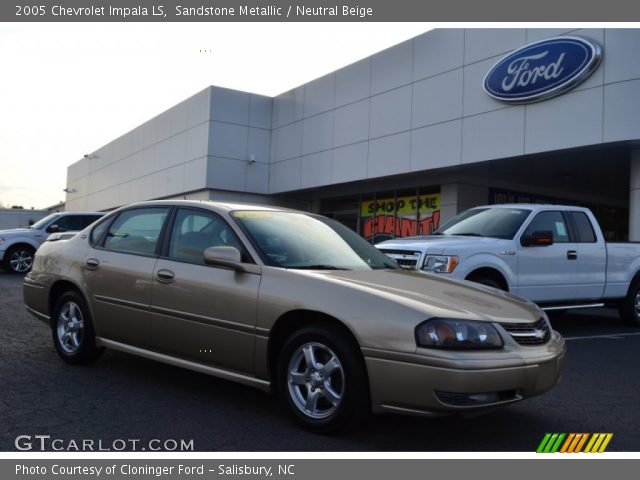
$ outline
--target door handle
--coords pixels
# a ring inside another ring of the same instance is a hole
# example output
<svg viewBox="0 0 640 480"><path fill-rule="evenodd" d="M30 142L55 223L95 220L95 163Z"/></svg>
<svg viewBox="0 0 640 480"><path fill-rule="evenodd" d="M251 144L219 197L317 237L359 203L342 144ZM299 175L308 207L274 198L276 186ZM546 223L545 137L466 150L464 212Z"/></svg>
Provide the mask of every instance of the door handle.
<svg viewBox="0 0 640 480"><path fill-rule="evenodd" d="M162 269L156 272L156 277L159 282L164 283L170 283L174 281L175 280L175 276L174 272L171 271L166 269Z"/></svg>
<svg viewBox="0 0 640 480"><path fill-rule="evenodd" d="M568 252L567 250L567 259L570 260L576 260L578 256L577 251L573 250L569 250Z"/></svg>
<svg viewBox="0 0 640 480"><path fill-rule="evenodd" d="M87 259L85 264L86 264L87 269L91 270L95 270L99 268L100 264L99 260L94 258L90 258L88 259Z"/></svg>

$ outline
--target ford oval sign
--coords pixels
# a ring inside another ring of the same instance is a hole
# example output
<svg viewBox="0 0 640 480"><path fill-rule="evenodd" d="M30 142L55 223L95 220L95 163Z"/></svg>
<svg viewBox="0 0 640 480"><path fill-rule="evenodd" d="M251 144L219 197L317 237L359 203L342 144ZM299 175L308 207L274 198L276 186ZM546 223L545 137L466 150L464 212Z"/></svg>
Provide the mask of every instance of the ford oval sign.
<svg viewBox="0 0 640 480"><path fill-rule="evenodd" d="M495 64L485 77L483 85L486 93L495 99L510 104L519 104L536 102L557 96L573 88L590 76L599 66L602 56L602 49L597 43L585 38L564 36L544 40L533 43L516 50Z"/></svg>

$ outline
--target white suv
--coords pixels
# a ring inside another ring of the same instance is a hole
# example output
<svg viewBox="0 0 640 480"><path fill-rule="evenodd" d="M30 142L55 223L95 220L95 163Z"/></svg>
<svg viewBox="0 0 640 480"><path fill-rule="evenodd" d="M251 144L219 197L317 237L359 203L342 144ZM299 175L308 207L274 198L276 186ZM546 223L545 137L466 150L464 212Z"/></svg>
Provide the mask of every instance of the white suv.
<svg viewBox="0 0 640 480"><path fill-rule="evenodd" d="M102 217L105 213L95 212L63 212L52 214L40 220L28 228L22 228L6 230L0 230L0 263L5 270L15 273L27 273L31 268L35 252L51 233L80 231L90 224Z"/></svg>

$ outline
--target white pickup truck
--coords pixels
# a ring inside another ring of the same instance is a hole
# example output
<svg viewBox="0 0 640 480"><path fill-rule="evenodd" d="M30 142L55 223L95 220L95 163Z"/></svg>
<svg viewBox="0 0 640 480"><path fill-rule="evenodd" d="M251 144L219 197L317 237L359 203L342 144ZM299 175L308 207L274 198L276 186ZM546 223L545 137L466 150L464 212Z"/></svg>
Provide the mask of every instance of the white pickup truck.
<svg viewBox="0 0 640 480"><path fill-rule="evenodd" d="M607 243L593 214L586 208L555 205L507 204L472 208L456 216L431 235L387 240L375 246L406 268L476 282L507 291L535 302L547 310L559 310L610 305L617 306L624 321L640 326L640 243Z"/></svg>

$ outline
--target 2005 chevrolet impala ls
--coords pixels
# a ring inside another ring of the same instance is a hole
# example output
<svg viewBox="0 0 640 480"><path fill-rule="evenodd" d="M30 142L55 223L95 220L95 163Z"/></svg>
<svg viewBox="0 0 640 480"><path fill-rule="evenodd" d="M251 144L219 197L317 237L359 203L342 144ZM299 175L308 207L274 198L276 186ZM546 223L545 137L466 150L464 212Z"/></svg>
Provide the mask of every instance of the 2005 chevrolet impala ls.
<svg viewBox="0 0 640 480"><path fill-rule="evenodd" d="M134 204L113 212L69 240L46 243L37 251L32 271L24 279L24 299L29 312L51 325L54 346L61 357L69 363L89 363L107 347L269 390L276 390L297 420L308 429L325 432L359 423L372 411L429 415L472 412L508 404L542 393L557 384L565 351L564 339L552 329L544 313L533 303L485 286L406 271L346 227L333 220L316 215L272 207L188 201L159 201Z"/></svg>

